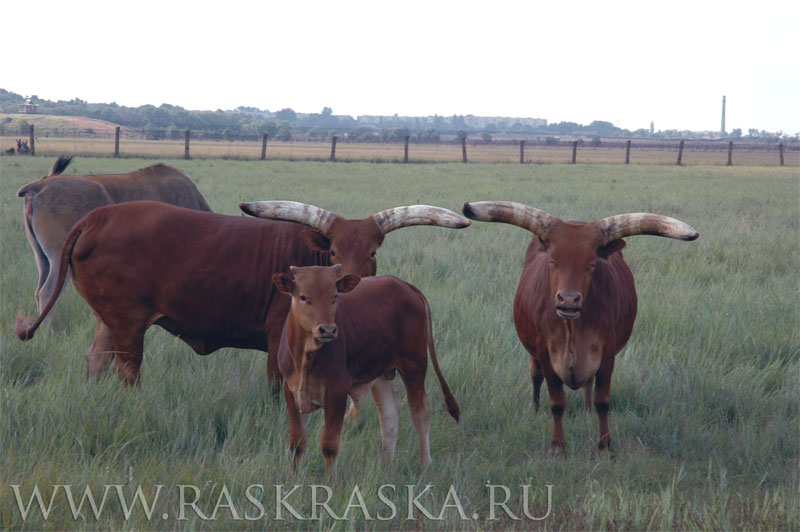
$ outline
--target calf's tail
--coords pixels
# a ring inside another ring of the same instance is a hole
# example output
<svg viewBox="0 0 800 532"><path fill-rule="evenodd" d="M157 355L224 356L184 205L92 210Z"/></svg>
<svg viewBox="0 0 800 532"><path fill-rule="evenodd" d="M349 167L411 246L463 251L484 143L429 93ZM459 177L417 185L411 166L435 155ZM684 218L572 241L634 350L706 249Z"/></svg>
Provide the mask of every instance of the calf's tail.
<svg viewBox="0 0 800 532"><path fill-rule="evenodd" d="M49 300L37 319L34 322L32 318L27 316L23 310L19 311L16 318L16 327L15 331L16 335L20 340L25 341L33 337L34 333L49 312L55 304L59 296L67 275L67 270L71 263L71 254L78 239L87 226L86 220L82 219L73 228L67 236L61 255L57 283L55 288Z"/></svg>
<svg viewBox="0 0 800 532"><path fill-rule="evenodd" d="M431 315L430 308L427 300L423 294L417 290L425 306L426 331L427 343L434 369L436 375L440 384L443 393L446 406L450 415L458 422L460 418L460 409L458 404L442 374L438 364L437 356L435 348L432 330Z"/></svg>

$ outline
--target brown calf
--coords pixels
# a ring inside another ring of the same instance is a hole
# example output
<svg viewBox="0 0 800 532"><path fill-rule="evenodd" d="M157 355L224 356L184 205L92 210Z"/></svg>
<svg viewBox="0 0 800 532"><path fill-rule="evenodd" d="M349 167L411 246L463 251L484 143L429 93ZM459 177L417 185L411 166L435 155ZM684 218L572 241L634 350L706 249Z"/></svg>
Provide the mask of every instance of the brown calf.
<svg viewBox="0 0 800 532"><path fill-rule="evenodd" d="M284 379L284 393L290 417L290 440L296 466L306 446L305 422L308 414L321 406L326 413L321 438L321 445L326 464L326 473L332 473L339 448L343 421L348 394L355 400L370 388L378 409L381 426L382 449L387 460L391 461L394 455L399 419L399 402L390 381L398 371L405 384L413 422L419 437L421 462L430 463L428 400L424 386L429 350L435 372L440 384L448 411L455 420L459 421L459 407L440 371L433 342L429 306L423 294L410 284L391 276L360 278L352 273L336 280L341 267L291 267L291 275L275 274L273 280L278 290L293 297L278 351L278 362Z"/></svg>

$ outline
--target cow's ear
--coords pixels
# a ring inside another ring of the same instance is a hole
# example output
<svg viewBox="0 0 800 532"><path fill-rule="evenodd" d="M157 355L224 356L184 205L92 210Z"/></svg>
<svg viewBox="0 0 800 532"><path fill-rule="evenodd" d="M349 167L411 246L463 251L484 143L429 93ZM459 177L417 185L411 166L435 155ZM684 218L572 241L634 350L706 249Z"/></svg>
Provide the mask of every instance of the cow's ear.
<svg viewBox="0 0 800 532"><path fill-rule="evenodd" d="M281 292L287 294L292 294L294 290L295 286L295 282L289 275L282 273L277 273L273 275L272 280L277 289Z"/></svg>
<svg viewBox="0 0 800 532"><path fill-rule="evenodd" d="M316 251L328 251L330 248L330 239L328 238L318 231L311 229L301 231L300 235L309 248Z"/></svg>
<svg viewBox="0 0 800 532"><path fill-rule="evenodd" d="M353 274L349 274L336 281L336 284L338 293L345 293L349 292L355 288L359 283L361 279L358 275Z"/></svg>
<svg viewBox="0 0 800 532"><path fill-rule="evenodd" d="M597 253L600 258L606 259L613 254L619 252L624 248L626 244L623 239L618 239L609 243L604 246L598 247Z"/></svg>

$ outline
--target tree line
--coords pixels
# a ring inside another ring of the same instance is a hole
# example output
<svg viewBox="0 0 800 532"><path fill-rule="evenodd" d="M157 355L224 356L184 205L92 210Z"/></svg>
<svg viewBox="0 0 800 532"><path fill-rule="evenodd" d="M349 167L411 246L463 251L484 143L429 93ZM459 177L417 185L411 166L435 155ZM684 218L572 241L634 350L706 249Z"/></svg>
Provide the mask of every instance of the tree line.
<svg viewBox="0 0 800 532"><path fill-rule="evenodd" d="M190 129L194 136L229 139L259 138L265 133L278 140L289 140L301 136L312 139L326 139L336 135L363 142L398 141L408 136L420 142L437 142L444 136L459 138L469 136L490 142L496 134L537 135L555 139L561 136L576 136L592 138L595 143L601 138L692 138L706 134L674 130L654 132L653 128L631 131L617 127L608 121L595 121L587 125L571 122L545 123L536 126L513 119L483 124L479 127L472 126L464 115L421 117L401 117L397 116L371 117L368 123L347 115L334 115L331 107L324 107L320 113L300 114L289 108L272 112L242 105L234 110L196 111L169 104L129 107L113 103L92 103L79 99L52 101L32 96L29 102L36 105L38 114L85 117L107 121L121 126L142 131L157 138L182 139L184 130ZM15 113L27 99L21 95L0 88L0 113ZM750 129L747 138L776 141L781 135ZM744 138L743 132L739 128L726 135L731 138ZM25 133L4 131L3 134L17 135Z"/></svg>

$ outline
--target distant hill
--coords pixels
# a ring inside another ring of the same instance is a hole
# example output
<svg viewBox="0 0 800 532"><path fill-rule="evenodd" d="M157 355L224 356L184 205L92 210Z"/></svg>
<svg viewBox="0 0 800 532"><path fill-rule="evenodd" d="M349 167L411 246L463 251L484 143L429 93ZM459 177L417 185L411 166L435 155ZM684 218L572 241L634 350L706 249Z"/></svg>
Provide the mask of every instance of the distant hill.
<svg viewBox="0 0 800 532"><path fill-rule="evenodd" d="M30 125L34 125L37 136L107 136L112 138L115 134L115 130L118 125L107 121L83 117L34 114L26 114L15 113L11 114L0 114L0 136L27 138ZM121 134L124 138L142 138L141 134L131 129L122 127Z"/></svg>

